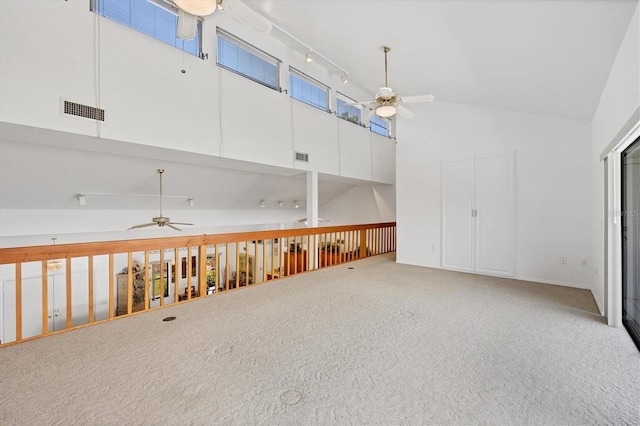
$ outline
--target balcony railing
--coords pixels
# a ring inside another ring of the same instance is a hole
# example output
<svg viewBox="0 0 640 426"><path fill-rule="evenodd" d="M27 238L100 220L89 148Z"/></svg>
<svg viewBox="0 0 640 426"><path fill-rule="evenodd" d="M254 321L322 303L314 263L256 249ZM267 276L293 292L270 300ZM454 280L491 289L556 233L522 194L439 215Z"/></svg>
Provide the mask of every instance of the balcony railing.
<svg viewBox="0 0 640 426"><path fill-rule="evenodd" d="M389 223L262 231L164 238L37 246L0 249L0 280L1 284L0 347L68 330L211 295L216 295L254 285L271 282L295 274L340 264L370 256L396 251L396 223Z"/></svg>

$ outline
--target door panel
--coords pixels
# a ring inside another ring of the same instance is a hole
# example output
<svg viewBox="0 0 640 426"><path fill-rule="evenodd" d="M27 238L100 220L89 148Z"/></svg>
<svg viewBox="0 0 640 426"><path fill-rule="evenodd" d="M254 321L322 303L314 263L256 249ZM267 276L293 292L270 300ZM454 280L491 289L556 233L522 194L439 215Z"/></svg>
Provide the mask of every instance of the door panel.
<svg viewBox="0 0 640 426"><path fill-rule="evenodd" d="M477 158L476 171L476 207L477 211L476 238L476 271L484 273L513 276L513 206L514 202L513 177L513 167L512 154L484 157Z"/></svg>
<svg viewBox="0 0 640 426"><path fill-rule="evenodd" d="M637 140L623 152L621 157L622 163L621 189L622 195L622 300L622 322L636 344L640 349L640 140Z"/></svg>
<svg viewBox="0 0 640 426"><path fill-rule="evenodd" d="M473 235L473 218L471 214L474 203L474 159L469 159L442 163L443 171L443 258L443 267L451 269L470 271L474 270Z"/></svg>
<svg viewBox="0 0 640 426"><path fill-rule="evenodd" d="M42 334L42 281L40 277L22 278L22 339ZM4 342L8 342L15 341L16 337L16 280L3 281L3 326ZM28 299L29 303L25 303Z"/></svg>

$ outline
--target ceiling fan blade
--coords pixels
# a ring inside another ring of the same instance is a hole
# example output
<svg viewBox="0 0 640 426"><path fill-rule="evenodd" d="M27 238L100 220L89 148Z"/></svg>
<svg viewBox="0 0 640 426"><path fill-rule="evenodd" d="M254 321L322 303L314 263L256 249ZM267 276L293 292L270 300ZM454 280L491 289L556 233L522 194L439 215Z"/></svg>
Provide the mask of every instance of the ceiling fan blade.
<svg viewBox="0 0 640 426"><path fill-rule="evenodd" d="M154 222L151 223L143 224L133 226L127 229L129 230L143 228L151 226L157 226L158 224Z"/></svg>
<svg viewBox="0 0 640 426"><path fill-rule="evenodd" d="M397 108L397 114L401 117L405 119L407 119L412 118L415 114L406 108L400 105L399 105L395 108Z"/></svg>
<svg viewBox="0 0 640 426"><path fill-rule="evenodd" d="M271 28L271 24L258 14L243 3L239 2L233 2L229 4L229 8L237 18L247 24L260 33L270 32ZM221 7L221 3L219 6Z"/></svg>
<svg viewBox="0 0 640 426"><path fill-rule="evenodd" d="M189 13L179 8L178 11L178 17L176 31L176 37L185 40L190 40L195 38L196 34L198 18L196 16Z"/></svg>
<svg viewBox="0 0 640 426"><path fill-rule="evenodd" d="M366 123L370 121L371 119L375 114L375 109L370 109L367 113L363 118L363 122Z"/></svg>
<svg viewBox="0 0 640 426"><path fill-rule="evenodd" d="M176 227L171 224L172 223L167 222L166 224L165 222L165 226L166 226L177 231L182 231L181 229Z"/></svg>
<svg viewBox="0 0 640 426"><path fill-rule="evenodd" d="M345 102L340 105L345 106L349 106L364 105L375 104L378 102L374 101L360 101L358 102Z"/></svg>
<svg viewBox="0 0 640 426"><path fill-rule="evenodd" d="M189 225L189 226L193 225L192 223L188 223L172 222L166 222L166 224L179 225Z"/></svg>
<svg viewBox="0 0 640 426"><path fill-rule="evenodd" d="M302 223L307 222L307 217L299 219L296 221ZM318 218L318 222L330 222L330 220L322 219L323 218Z"/></svg>
<svg viewBox="0 0 640 426"><path fill-rule="evenodd" d="M400 98L399 102L404 103L416 103L427 102L431 102L435 99L433 95L421 95L417 96L409 96Z"/></svg>

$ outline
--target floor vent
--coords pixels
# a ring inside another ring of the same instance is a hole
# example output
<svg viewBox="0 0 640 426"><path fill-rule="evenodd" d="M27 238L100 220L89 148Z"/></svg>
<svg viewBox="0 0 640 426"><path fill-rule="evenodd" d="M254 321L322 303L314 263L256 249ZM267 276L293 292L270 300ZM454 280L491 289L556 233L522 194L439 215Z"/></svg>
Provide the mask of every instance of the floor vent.
<svg viewBox="0 0 640 426"><path fill-rule="evenodd" d="M309 162L309 154L305 153L297 152L296 151L295 156L296 161Z"/></svg>
<svg viewBox="0 0 640 426"><path fill-rule="evenodd" d="M105 113L104 109L102 109L65 100L64 103L64 113L67 114L99 121L105 121Z"/></svg>

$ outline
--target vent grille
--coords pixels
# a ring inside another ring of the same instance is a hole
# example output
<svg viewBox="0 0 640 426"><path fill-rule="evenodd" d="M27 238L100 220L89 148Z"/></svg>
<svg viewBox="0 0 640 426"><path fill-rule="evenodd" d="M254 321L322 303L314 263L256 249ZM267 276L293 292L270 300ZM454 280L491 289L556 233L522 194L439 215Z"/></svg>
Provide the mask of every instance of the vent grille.
<svg viewBox="0 0 640 426"><path fill-rule="evenodd" d="M105 113L104 109L102 109L64 100L64 113L67 114L99 121L105 121Z"/></svg>
<svg viewBox="0 0 640 426"><path fill-rule="evenodd" d="M309 162L309 154L305 153L297 152L296 151L295 156L296 161Z"/></svg>

